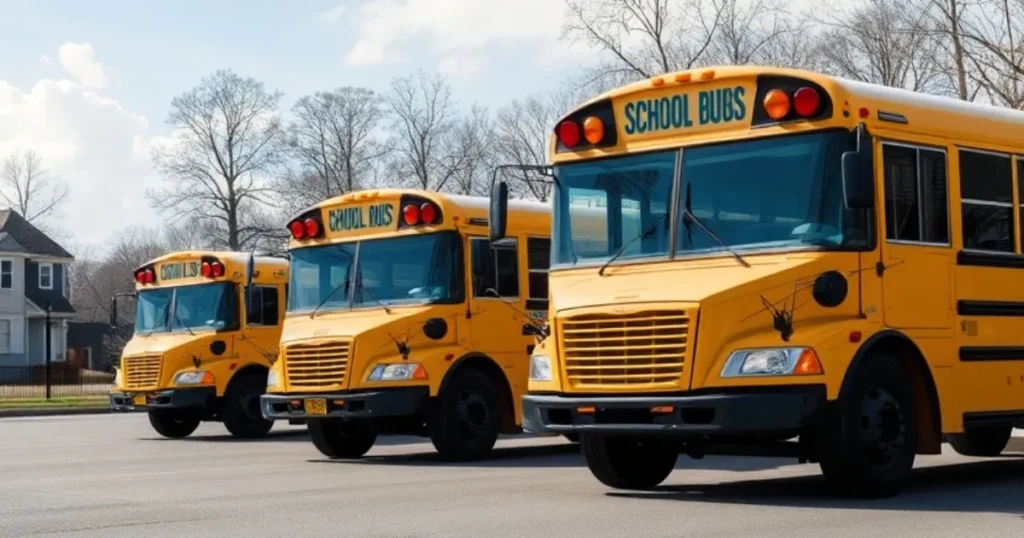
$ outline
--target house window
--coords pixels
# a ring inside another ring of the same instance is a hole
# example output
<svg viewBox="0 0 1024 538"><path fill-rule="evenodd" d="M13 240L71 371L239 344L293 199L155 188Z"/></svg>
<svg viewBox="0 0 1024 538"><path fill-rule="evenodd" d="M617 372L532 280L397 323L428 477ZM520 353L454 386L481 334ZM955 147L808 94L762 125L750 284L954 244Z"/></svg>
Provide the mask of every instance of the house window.
<svg viewBox="0 0 1024 538"><path fill-rule="evenodd" d="M471 244L473 297L486 297L495 298L495 291L499 297L519 297L517 248L492 250L488 239L473 239Z"/></svg>
<svg viewBox="0 0 1024 538"><path fill-rule="evenodd" d="M39 277L38 288L49 290L53 289L53 279L54 265L51 263L41 263L39 266Z"/></svg>
<svg viewBox="0 0 1024 538"><path fill-rule="evenodd" d="M11 331L11 321L7 319L0 319L0 352L5 353L10 353Z"/></svg>
<svg viewBox="0 0 1024 538"><path fill-rule="evenodd" d="M1015 239L1013 223L1013 184L1011 158L1005 155L966 150L960 150L960 172L963 243L965 249L1011 253L1015 252Z"/></svg>
<svg viewBox="0 0 1024 538"><path fill-rule="evenodd" d="M526 307L530 310L548 310L548 271L550 263L550 239L532 238L527 238L528 264L528 291Z"/></svg>
<svg viewBox="0 0 1024 538"><path fill-rule="evenodd" d="M945 153L937 150L890 144L884 144L883 151L885 172L886 236L889 241L938 244L945 245L949 243L949 220L947 194L947 179Z"/></svg>
<svg viewBox="0 0 1024 538"><path fill-rule="evenodd" d="M249 325L270 326L274 326L278 325L278 309L279 301L277 288L273 287L254 287L249 298L247 305L247 322Z"/></svg>
<svg viewBox="0 0 1024 538"><path fill-rule="evenodd" d="M0 260L0 289L12 289L13 285L13 260Z"/></svg>

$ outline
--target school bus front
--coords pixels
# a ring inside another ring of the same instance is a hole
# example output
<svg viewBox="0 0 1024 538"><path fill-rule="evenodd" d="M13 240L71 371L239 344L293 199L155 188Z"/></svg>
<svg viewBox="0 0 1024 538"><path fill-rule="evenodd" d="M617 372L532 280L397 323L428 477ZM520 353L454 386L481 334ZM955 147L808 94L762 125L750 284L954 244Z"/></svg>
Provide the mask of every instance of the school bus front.
<svg viewBox="0 0 1024 538"><path fill-rule="evenodd" d="M258 397L265 391L267 372L275 357L284 308L283 301L288 274L287 261L257 256L253 261L255 271L251 287L246 291L248 254L232 252L177 252L152 260L136 270L136 314L133 337L126 344L109 398L113 411L146 411L154 430L173 439L192 434L202 421L219 421L236 437L249 438L262 436L271 429L272 423L261 416ZM113 302L112 323L117 323L116 298Z"/></svg>
<svg viewBox="0 0 1024 538"><path fill-rule="evenodd" d="M534 338L523 333L523 324L534 322L528 314L544 315L529 299L531 262L525 249L491 250L486 235L487 199L441 195L425 191L384 190L353 193L325 201L292 221L290 297L281 341L282 357L270 374L267 394L262 398L264 415L270 419L306 419L315 447L331 458L359 457L371 448L380 434L428 435L443 457L473 460L489 452L499 433L520 431L518 398L526 389L528 349ZM550 224L547 207L539 206L527 214L514 209L511 233L523 245L534 249L540 240L546 270ZM535 292L546 299L546 288Z"/></svg>
<svg viewBox="0 0 1024 538"><path fill-rule="evenodd" d="M544 343L533 351L529 392L524 398L524 428L534 432L583 434L583 451L596 478L615 488L650 488L669 476L680 450L699 457L712 440L798 440L797 455L820 464L828 481L847 493L883 495L897 491L907 480L916 454L937 454L944 435L966 454L998 454L1014 424L1024 423L1024 397L1004 385L1014 369L989 357L1013 357L1011 350L994 345L995 325L984 332L976 316L1004 316L997 308L1015 288L984 285L1011 274L981 276L973 266L1005 267L1020 247L1011 238L1003 242L1004 256L973 252L967 232L981 228L966 208L997 206L963 198L963 228L950 222L961 216L945 154L963 145L1008 151L1024 115L999 112L800 71L731 66L669 74L609 92L575 109L555 125L550 147L554 173L550 323ZM1005 167L1006 201L1015 180L1007 157ZM988 231L974 245L997 244Z"/></svg>

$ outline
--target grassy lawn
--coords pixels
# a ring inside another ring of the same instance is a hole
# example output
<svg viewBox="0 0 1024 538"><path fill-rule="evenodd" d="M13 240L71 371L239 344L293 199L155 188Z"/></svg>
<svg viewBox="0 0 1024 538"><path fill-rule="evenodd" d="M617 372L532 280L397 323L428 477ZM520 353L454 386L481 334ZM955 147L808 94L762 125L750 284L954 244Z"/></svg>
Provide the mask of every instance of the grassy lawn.
<svg viewBox="0 0 1024 538"><path fill-rule="evenodd" d="M0 399L0 410L5 409L27 409L50 408L86 408L107 407L109 403L107 395L87 395L83 396L54 397L49 400L42 398L4 398Z"/></svg>

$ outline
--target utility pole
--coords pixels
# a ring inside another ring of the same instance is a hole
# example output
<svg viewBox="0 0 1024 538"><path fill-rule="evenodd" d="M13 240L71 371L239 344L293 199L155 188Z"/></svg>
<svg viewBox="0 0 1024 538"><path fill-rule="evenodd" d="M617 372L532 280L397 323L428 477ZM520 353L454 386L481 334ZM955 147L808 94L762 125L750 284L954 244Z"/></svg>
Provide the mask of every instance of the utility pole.
<svg viewBox="0 0 1024 538"><path fill-rule="evenodd" d="M45 369L46 391L46 398L47 400L51 399L51 330L50 326L51 322L51 301L47 300L46 305L45 330Z"/></svg>

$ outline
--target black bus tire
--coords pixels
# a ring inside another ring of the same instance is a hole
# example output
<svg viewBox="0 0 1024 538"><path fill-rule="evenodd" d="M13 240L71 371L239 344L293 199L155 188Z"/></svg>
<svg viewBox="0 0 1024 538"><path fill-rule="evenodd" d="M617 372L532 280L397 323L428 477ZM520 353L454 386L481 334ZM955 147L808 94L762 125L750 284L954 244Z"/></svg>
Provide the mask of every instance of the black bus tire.
<svg viewBox="0 0 1024 538"><path fill-rule="evenodd" d="M148 412L149 421L154 430L159 434L165 437L174 439L187 437L193 433L199 426L201 419L184 411L176 409L150 409Z"/></svg>
<svg viewBox="0 0 1024 538"><path fill-rule="evenodd" d="M828 482L839 495L867 498L891 497L898 494L909 480L916 455L917 427L917 412L908 373L896 357L880 353L868 358L854 373L846 392L828 411L822 423L820 437L819 464Z"/></svg>
<svg viewBox="0 0 1024 538"><path fill-rule="evenodd" d="M498 389L484 373L477 370L466 370L458 373L437 399L428 421L428 433L435 448L443 459L454 461L469 461L478 460L488 456L496 443L502 422L502 411Z"/></svg>
<svg viewBox="0 0 1024 538"><path fill-rule="evenodd" d="M249 439L264 437L273 427L273 421L263 418L260 406L260 397L264 394L266 386L266 376L254 373L242 373L240 377L232 380L225 392L222 402L222 421L228 432L236 438Z"/></svg>
<svg viewBox="0 0 1024 538"><path fill-rule="evenodd" d="M314 445L322 454L332 459L353 459L362 457L374 446L377 436L372 424L367 420L347 420L329 418L325 419L309 419L306 424Z"/></svg>
<svg viewBox="0 0 1024 538"><path fill-rule="evenodd" d="M583 434L581 438L581 450L592 473L600 482L611 488L633 490L646 490L658 486L671 474L677 461L680 447L678 443L659 438L607 436L594 434Z"/></svg>

